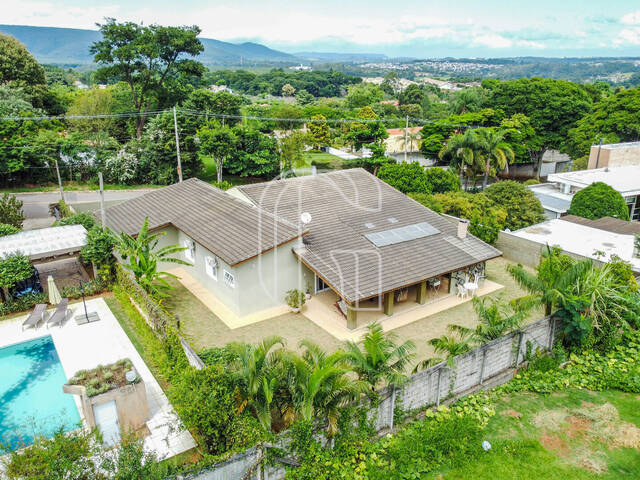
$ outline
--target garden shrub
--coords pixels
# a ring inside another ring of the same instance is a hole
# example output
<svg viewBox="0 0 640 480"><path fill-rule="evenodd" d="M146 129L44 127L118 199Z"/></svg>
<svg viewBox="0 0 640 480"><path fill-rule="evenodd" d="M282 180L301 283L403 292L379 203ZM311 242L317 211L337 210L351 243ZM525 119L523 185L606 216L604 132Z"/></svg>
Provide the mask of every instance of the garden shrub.
<svg viewBox="0 0 640 480"><path fill-rule="evenodd" d="M378 177L382 180L403 193L417 192L420 193L431 193L430 187L424 167L417 162L409 163L388 163L381 166L378 171Z"/></svg>
<svg viewBox="0 0 640 480"><path fill-rule="evenodd" d="M569 209L566 213L594 220L604 217L612 217L624 220L629 220L629 214L627 205L622 195L610 186L602 182L596 182L579 191L574 195Z"/></svg>
<svg viewBox="0 0 640 480"><path fill-rule="evenodd" d="M540 202L535 196L533 192L520 183L510 180L496 182L484 190L484 194L507 212L507 217L505 221L504 227L512 231L516 230L541 222L545 220L544 211Z"/></svg>
<svg viewBox="0 0 640 480"><path fill-rule="evenodd" d="M21 231L20 228L17 227L13 225L2 223L0 223L0 237L10 235L17 233Z"/></svg>
<svg viewBox="0 0 640 480"><path fill-rule="evenodd" d="M11 225L21 230L25 217L22 210L23 202L17 199L16 195L11 195L5 192L0 200L0 223Z"/></svg>
<svg viewBox="0 0 640 480"><path fill-rule="evenodd" d="M107 230L103 231L101 227L97 225L88 230L87 239L87 244L81 250L81 257L84 262L88 263L92 263L98 266L100 265L113 263L114 258L113 255L114 241L111 233Z"/></svg>
<svg viewBox="0 0 640 480"><path fill-rule="evenodd" d="M459 176L455 174L452 170L436 167L426 168L425 177L430 190L432 194L445 193L453 191L460 191L461 188Z"/></svg>
<svg viewBox="0 0 640 480"><path fill-rule="evenodd" d="M188 428L196 431L201 444L209 454L219 455L229 451L249 447L259 440L261 428L257 421L253 422L248 418L240 420L240 416L236 414L236 406L233 381L229 372L221 365L212 365L200 370L193 368L187 368L171 388L172 402L181 419Z"/></svg>
<svg viewBox="0 0 640 480"><path fill-rule="evenodd" d="M29 310L39 303L46 303L48 298L46 294L42 292L35 293L28 293L18 298L12 299L6 302L0 303L0 316L5 316L13 313L17 313Z"/></svg>
<svg viewBox="0 0 640 480"><path fill-rule="evenodd" d="M96 221L94 217L89 213L85 212L81 212L68 216L62 218L54 224L58 226L73 225L81 225L88 231L92 229L96 225Z"/></svg>

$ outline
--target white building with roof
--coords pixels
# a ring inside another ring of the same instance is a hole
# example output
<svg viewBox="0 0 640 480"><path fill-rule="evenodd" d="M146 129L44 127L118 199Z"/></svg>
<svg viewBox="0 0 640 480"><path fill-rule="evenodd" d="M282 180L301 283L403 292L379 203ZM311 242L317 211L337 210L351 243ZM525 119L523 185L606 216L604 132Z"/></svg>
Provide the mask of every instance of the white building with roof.
<svg viewBox="0 0 640 480"><path fill-rule="evenodd" d="M548 175L546 183L528 186L541 202L547 218L552 219L561 217L568 211L574 194L592 184L598 182L602 182L612 187L624 197L629 209L629 215L632 220L640 220L640 165L613 167L558 173Z"/></svg>
<svg viewBox="0 0 640 480"><path fill-rule="evenodd" d="M560 219L554 219L511 232L501 232L497 245L503 252L505 258L533 267L537 266L542 250L548 246L559 246L565 253L578 258L588 258L602 262L610 262L613 257L617 257L631 264L633 271L640 275L640 253L635 247L635 235L618 233L587 225L579 224L572 221Z"/></svg>
<svg viewBox="0 0 640 480"><path fill-rule="evenodd" d="M87 243L87 230L81 225L69 225L67 226L59 226L40 229L23 231L15 234L0 237L0 258L18 253L28 256L33 262L58 257L78 254Z"/></svg>

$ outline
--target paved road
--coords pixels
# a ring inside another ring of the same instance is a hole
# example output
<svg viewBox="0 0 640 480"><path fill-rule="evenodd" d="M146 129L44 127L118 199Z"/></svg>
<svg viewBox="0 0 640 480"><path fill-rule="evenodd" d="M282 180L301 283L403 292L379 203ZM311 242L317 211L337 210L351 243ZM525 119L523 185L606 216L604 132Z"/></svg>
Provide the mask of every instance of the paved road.
<svg viewBox="0 0 640 480"><path fill-rule="evenodd" d="M16 194L17 198L24 202L23 209L26 219L24 223L24 229L42 228L51 225L55 219L49 215L49 204L57 202L60 198L59 191L54 192L26 193L20 193ZM80 210L92 210L98 203L100 199L98 191L71 191L64 193L66 202ZM105 201L109 204L113 204L142 195L151 190L143 189L136 190L109 190L105 191ZM90 208L82 208L83 205Z"/></svg>

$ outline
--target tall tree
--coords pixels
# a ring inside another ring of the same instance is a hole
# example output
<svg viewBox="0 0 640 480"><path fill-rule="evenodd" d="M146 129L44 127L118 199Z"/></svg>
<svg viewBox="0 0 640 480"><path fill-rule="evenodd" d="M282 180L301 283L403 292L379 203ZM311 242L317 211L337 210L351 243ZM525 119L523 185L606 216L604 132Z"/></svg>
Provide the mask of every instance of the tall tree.
<svg viewBox="0 0 640 480"><path fill-rule="evenodd" d="M326 117L320 114L312 116L311 120L313 121L308 124L310 142L315 150L330 144L331 140L330 131L329 127L326 121Z"/></svg>
<svg viewBox="0 0 640 480"><path fill-rule="evenodd" d="M200 129L197 134L200 142L200 151L207 155L211 155L215 158L217 173L217 179L218 183L222 182L222 177L224 164L228 157L233 153L235 148L236 136L232 129L226 126L220 126L215 122Z"/></svg>
<svg viewBox="0 0 640 480"><path fill-rule="evenodd" d="M458 171L462 183L463 176L467 178L474 170L474 166L481 162L481 153L478 139L475 130L471 129L467 129L463 134L454 134L441 149L438 155L440 159L444 160L448 159L451 167Z"/></svg>
<svg viewBox="0 0 640 480"><path fill-rule="evenodd" d="M32 95L43 92L46 85L46 81L44 68L38 63L25 46L12 36L0 34L0 85L8 85L11 87L23 87L28 94ZM42 105L35 104L36 107L41 107Z"/></svg>
<svg viewBox="0 0 640 480"><path fill-rule="evenodd" d="M132 22L118 23L112 18L108 18L104 24L98 24L103 38L92 45L90 50L96 62L101 65L95 77L106 82L125 81L130 87L132 101L137 112L136 131L137 139L141 138L147 114L151 108L164 108L175 104L184 96L183 85L186 77L200 77L205 69L200 63L184 57L198 55L204 48L197 36L201 30L198 26L166 27L157 25L143 26Z"/></svg>
<svg viewBox="0 0 640 480"><path fill-rule="evenodd" d="M506 168L509 162L514 160L514 153L510 146L504 140L504 135L502 132L487 128L481 128L477 130L477 136L480 149L482 153L480 159L484 161L483 172L483 182L482 189L486 188L489 176L492 169L497 172Z"/></svg>
<svg viewBox="0 0 640 480"><path fill-rule="evenodd" d="M539 176L540 168L545 151L549 149L562 149L565 145L568 132L580 118L590 111L592 104L592 99L583 87L574 83L560 80L537 78L524 78L520 79L502 82L494 80L485 80L482 86L489 89L490 93L486 104L492 108L502 110L507 117L521 112L528 117L540 140L539 148L530 150L530 158L534 163L535 175Z"/></svg>

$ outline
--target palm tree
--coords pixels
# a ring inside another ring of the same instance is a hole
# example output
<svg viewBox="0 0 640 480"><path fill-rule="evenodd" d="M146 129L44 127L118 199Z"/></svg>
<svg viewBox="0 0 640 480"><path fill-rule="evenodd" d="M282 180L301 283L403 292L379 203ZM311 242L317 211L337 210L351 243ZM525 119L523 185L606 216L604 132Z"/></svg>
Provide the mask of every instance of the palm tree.
<svg viewBox="0 0 640 480"><path fill-rule="evenodd" d="M408 132L407 136L409 143L409 149L414 152L414 144L417 151L420 147L421 134L418 130L417 132Z"/></svg>
<svg viewBox="0 0 640 480"><path fill-rule="evenodd" d="M291 367L290 386L293 406L298 416L308 422L318 417L328 419L327 434L331 438L337 431L337 424L341 408L354 399L367 389L364 383L358 380L355 381L347 375L351 371L345 361L346 354L340 350L329 355L316 344L308 340L303 340L300 345L304 350L301 356L291 352L288 356L288 361Z"/></svg>
<svg viewBox="0 0 640 480"><path fill-rule="evenodd" d="M473 171L473 167L477 165L480 161L481 151L477 135L473 129L468 129L462 134L458 134L451 136L447 142L440 151L438 155L440 159L450 158L450 166L458 170L461 183L465 175L468 179L469 174Z"/></svg>
<svg viewBox="0 0 640 480"><path fill-rule="evenodd" d="M406 380L405 369L413 357L415 345L412 341L406 341L398 346L397 341L397 335L390 333L385 334L381 326L377 321L368 326L368 330L360 344L353 342L347 342L345 346L346 350L346 360L357 374L359 379L368 383L372 392L383 382L391 386L401 385Z"/></svg>
<svg viewBox="0 0 640 480"><path fill-rule="evenodd" d="M425 360L419 363L413 370L414 373L420 370L445 362L449 368L453 368L455 365L455 357L463 354L467 352L472 348L467 335L460 333L460 338L456 338L452 336L443 335L439 337L431 339L427 342L434 348L435 353L440 354L447 354L444 358L440 357L436 357Z"/></svg>
<svg viewBox="0 0 640 480"><path fill-rule="evenodd" d="M553 307L559 304L561 297L561 293L567 291L568 286L572 285L592 267L592 260L577 261L562 252L559 247L551 247L547 245L543 253L535 274L528 271L521 265L508 265L507 270L521 287L529 292L528 296L517 299L516 303L524 306L542 303L545 307L545 316L551 315Z"/></svg>
<svg viewBox="0 0 640 480"><path fill-rule="evenodd" d="M513 150L504 140L504 133L488 128L479 128L477 131L477 139L479 148L482 153L478 158L484 161L484 165L482 167L484 171L483 184L483 191L486 187L488 182L488 177L492 167L498 170L502 170L508 167L509 161L513 162L515 156Z"/></svg>
<svg viewBox="0 0 640 480"><path fill-rule="evenodd" d="M528 308L517 307L512 309L503 304L499 299L490 299L475 297L473 300L473 306L478 318L479 322L475 329L470 328L457 325L449 325L449 331L458 333L463 338L468 338L472 344L476 344L480 345L487 342L501 337L519 327L527 316L529 312Z"/></svg>
<svg viewBox="0 0 640 480"><path fill-rule="evenodd" d="M283 338L276 336L266 337L260 344L235 344L230 348L237 356L237 360L232 364L233 376L238 387L238 414L248 407L253 409L259 421L266 430L270 432L272 425L272 402L277 389L280 376L278 365L282 356L282 348L285 344Z"/></svg>
<svg viewBox="0 0 640 480"><path fill-rule="evenodd" d="M146 217L138 234L134 237L124 232L117 236L113 236L115 247L123 259L130 262L123 265L134 274L136 280L146 291L159 297L165 296L165 291L173 287L164 279L167 277L178 278L174 275L167 272L158 272L158 263L162 262L169 263L174 263L191 266L189 262L171 256L186 249L177 245L170 245L157 249L158 241L166 232L149 234L149 218Z"/></svg>

